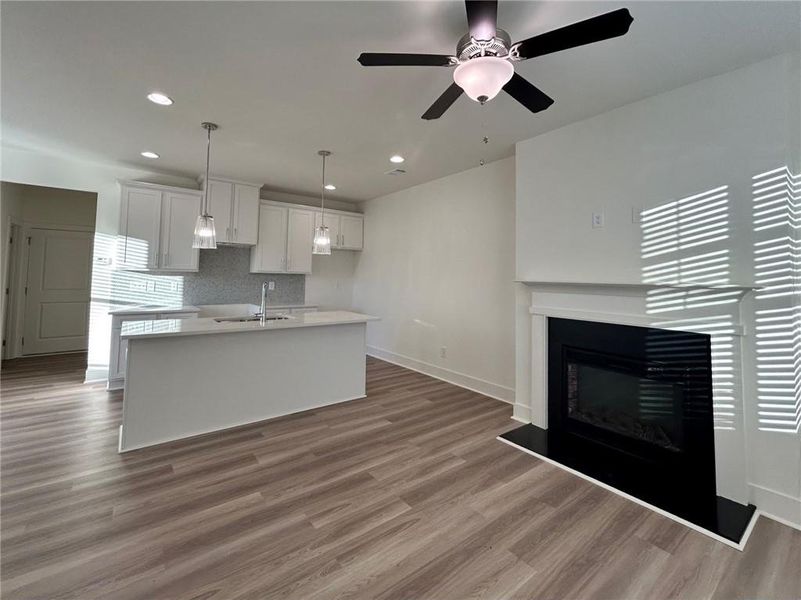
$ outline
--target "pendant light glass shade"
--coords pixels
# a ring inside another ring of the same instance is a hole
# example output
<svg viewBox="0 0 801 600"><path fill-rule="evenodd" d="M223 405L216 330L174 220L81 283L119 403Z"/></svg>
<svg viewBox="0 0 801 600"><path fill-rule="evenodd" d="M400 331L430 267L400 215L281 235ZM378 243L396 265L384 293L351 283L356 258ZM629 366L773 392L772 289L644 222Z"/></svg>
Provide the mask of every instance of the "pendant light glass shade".
<svg viewBox="0 0 801 600"><path fill-rule="evenodd" d="M325 173L326 157L332 153L326 150L319 150L318 155L322 157L321 216L321 225L315 228L313 243L312 254L317 255L331 255L331 242L329 228L324 225L325 217L325 191L326 187L325 180Z"/></svg>
<svg viewBox="0 0 801 600"><path fill-rule="evenodd" d="M213 217L207 214L203 214L198 216L195 227L192 247L198 249L217 249L215 226Z"/></svg>
<svg viewBox="0 0 801 600"><path fill-rule="evenodd" d="M200 125L207 130L207 149L206 172L204 184L204 194L201 209L201 213L197 219L194 231L192 249L217 249L215 225L213 217L208 214L209 197L208 196L210 190L209 177L210 149L210 136L212 131L217 129L219 125L209 122L204 122Z"/></svg>
<svg viewBox="0 0 801 600"><path fill-rule="evenodd" d="M329 230L327 226L322 225L316 228L313 243L313 254L322 255L331 255L331 242Z"/></svg>

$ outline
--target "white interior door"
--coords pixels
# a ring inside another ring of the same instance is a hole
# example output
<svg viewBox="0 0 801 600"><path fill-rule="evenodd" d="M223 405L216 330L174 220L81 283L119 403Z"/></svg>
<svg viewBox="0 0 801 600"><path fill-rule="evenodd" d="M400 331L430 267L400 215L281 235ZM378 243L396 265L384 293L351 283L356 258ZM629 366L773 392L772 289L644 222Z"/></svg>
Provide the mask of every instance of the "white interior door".
<svg viewBox="0 0 801 600"><path fill-rule="evenodd" d="M29 236L29 252L25 301L22 351L24 355L85 350L88 346L88 321L91 285L92 233L86 232L39 229L31 229Z"/></svg>

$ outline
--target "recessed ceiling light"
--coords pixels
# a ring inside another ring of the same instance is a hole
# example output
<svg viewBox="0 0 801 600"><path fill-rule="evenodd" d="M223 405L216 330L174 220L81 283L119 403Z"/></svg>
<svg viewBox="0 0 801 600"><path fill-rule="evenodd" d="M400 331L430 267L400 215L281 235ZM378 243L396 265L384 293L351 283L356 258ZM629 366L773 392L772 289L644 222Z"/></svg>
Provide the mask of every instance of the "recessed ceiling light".
<svg viewBox="0 0 801 600"><path fill-rule="evenodd" d="M148 158L155 159L159 158L159 154L156 153L151 151L142 151L144 152L140 152L141 156Z"/></svg>
<svg viewBox="0 0 801 600"><path fill-rule="evenodd" d="M393 163L403 163L405 159L402 156L398 155L394 155L390 157L390 161Z"/></svg>
<svg viewBox="0 0 801 600"><path fill-rule="evenodd" d="M336 186L333 186L335 185L329 183L324 186L326 190L332 190L330 191L336 190Z"/></svg>
<svg viewBox="0 0 801 600"><path fill-rule="evenodd" d="M168 106L173 104L173 100L165 94L158 92L152 92L147 95L147 97L150 101L159 105Z"/></svg>

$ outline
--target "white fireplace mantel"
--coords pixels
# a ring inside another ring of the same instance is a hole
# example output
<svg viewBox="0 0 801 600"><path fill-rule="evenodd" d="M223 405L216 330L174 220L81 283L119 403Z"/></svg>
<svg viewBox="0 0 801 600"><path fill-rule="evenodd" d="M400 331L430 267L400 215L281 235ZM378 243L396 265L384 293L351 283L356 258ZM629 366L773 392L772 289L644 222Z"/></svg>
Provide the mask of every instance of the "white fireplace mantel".
<svg viewBox="0 0 801 600"><path fill-rule="evenodd" d="M533 424L544 429L548 428L548 318L559 318L697 332L729 336L738 353L746 332L741 318L739 306L743 299L758 287L754 286L724 285L625 283L607 282L523 281L531 289L530 368L530 393L526 405L515 404L514 418L519 421ZM716 427L715 434L717 484L718 494L742 503L747 501L748 495L745 468L745 440L741 421L733 428ZM724 293L728 303L701 307L695 305L679 310L654 310L649 303L657 293L671 294L674 289L680 295L682 290L697 296L709 289L712 296L719 291ZM733 393L739 405L732 408L733 419L742 419L742 388Z"/></svg>

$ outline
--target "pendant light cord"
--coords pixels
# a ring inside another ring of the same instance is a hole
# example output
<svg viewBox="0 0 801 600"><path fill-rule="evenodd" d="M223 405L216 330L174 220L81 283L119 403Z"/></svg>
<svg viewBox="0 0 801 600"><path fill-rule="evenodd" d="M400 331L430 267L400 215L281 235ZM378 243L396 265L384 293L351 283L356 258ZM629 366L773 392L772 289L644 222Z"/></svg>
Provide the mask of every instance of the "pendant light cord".
<svg viewBox="0 0 801 600"><path fill-rule="evenodd" d="M206 191L204 195L204 207L203 212L204 216L208 216L209 198L210 185L209 178L210 152L210 143L211 127L207 127L207 150L206 173L205 181L206 185Z"/></svg>
<svg viewBox="0 0 801 600"><path fill-rule="evenodd" d="M321 226L325 226L324 220L325 214L325 209L324 205L325 199L325 176L326 156L324 153L322 156L322 175L321 198Z"/></svg>

